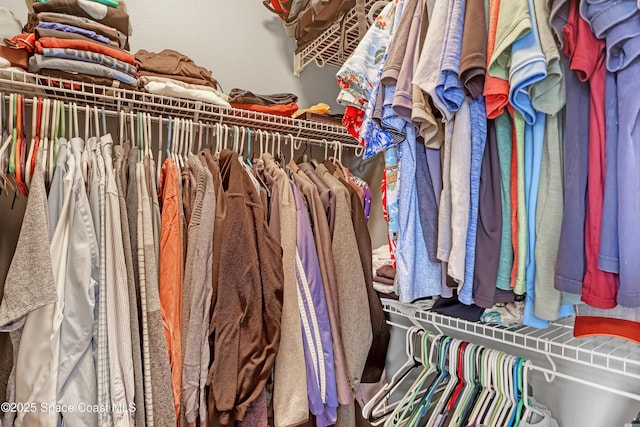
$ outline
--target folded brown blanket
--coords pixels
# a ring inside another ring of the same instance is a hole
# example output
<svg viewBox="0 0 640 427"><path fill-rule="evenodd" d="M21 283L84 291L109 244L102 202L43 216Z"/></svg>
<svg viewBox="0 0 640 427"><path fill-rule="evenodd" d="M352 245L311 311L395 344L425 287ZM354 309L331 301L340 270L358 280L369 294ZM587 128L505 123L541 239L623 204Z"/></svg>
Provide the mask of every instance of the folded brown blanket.
<svg viewBox="0 0 640 427"><path fill-rule="evenodd" d="M233 88L229 93L230 102L240 104L249 104L266 106L291 104L297 102L298 98L295 94L287 93L281 93L265 95L256 94L247 90L237 88Z"/></svg>
<svg viewBox="0 0 640 427"><path fill-rule="evenodd" d="M393 285L394 283L394 281L395 280L384 277L376 275L373 279L376 282L388 285Z"/></svg>
<svg viewBox="0 0 640 427"><path fill-rule="evenodd" d="M376 275L384 277L391 279L395 279L396 273L396 272L395 268L391 265L384 265L376 270Z"/></svg>
<svg viewBox="0 0 640 427"><path fill-rule="evenodd" d="M154 77L158 77L166 79L177 80L185 83L194 85L207 86L217 90L217 85L209 80L207 80L200 78L194 78L182 76L174 75L163 74L146 71L139 71L139 75L141 76Z"/></svg>
<svg viewBox="0 0 640 427"><path fill-rule="evenodd" d="M179 76L206 81L215 88L219 85L212 75L211 71L198 65L191 59L182 53L169 49L165 49L157 53L151 52L141 49L135 55L139 71L154 73L163 77L176 78L175 76ZM187 83L198 84L203 84L190 81L186 81Z"/></svg>

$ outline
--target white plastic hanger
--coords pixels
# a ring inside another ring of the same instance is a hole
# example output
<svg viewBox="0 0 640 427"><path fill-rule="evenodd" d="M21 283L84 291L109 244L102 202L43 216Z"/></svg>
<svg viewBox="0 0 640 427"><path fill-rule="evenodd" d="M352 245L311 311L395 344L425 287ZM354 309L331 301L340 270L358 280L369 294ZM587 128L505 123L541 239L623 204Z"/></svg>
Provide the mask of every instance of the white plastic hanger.
<svg viewBox="0 0 640 427"><path fill-rule="evenodd" d="M214 151L215 155L219 154L222 149L222 135L223 129L222 131L222 126L220 123L216 123L216 147Z"/></svg>
<svg viewBox="0 0 640 427"><path fill-rule="evenodd" d="M292 134L288 134L290 147L290 156L289 160L292 161L294 160L294 155L295 157L294 151L296 147L295 139ZM286 145L286 140L285 143Z"/></svg>
<svg viewBox="0 0 640 427"><path fill-rule="evenodd" d="M427 380L436 372L435 365L430 359L434 354L435 346L441 336L434 337L430 331L424 331L421 341L421 361L423 368L405 394L397 403L391 414L385 420L385 427L397 426L401 420L407 417L413 409L421 396L426 392L425 386L428 385ZM432 339L430 344L429 342L430 336Z"/></svg>
<svg viewBox="0 0 640 427"><path fill-rule="evenodd" d="M47 166L48 180L49 184L52 181L56 165L56 159L59 147L58 135L60 118L61 114L60 113L62 105L62 101L54 102L54 107L52 129L50 141L49 157L49 161ZM87 117L88 115L88 105L87 107Z"/></svg>
<svg viewBox="0 0 640 427"><path fill-rule="evenodd" d="M369 419L375 408L384 408L389 398L397 388L398 389L405 379L409 377L408 373L420 365L420 361L415 359L414 343L414 339L419 329L416 327L411 327L406 331L405 348L407 359L403 365L397 370L389 381L366 403L362 409L362 414L365 419Z"/></svg>
<svg viewBox="0 0 640 427"><path fill-rule="evenodd" d="M150 150L149 143L149 135L147 123L146 113L144 111L143 113L139 113L138 117L139 127L140 136L142 140L143 152L143 158L148 158Z"/></svg>
<svg viewBox="0 0 640 427"><path fill-rule="evenodd" d="M176 150L179 143L179 134L180 120L177 118L172 120L172 133L170 147L170 155L176 164L179 170L180 168L179 163L176 156Z"/></svg>
<svg viewBox="0 0 640 427"><path fill-rule="evenodd" d="M33 96L32 103L32 117L31 138L27 158L25 165L26 168L25 173L25 183L28 189L30 187L31 177L31 168L30 166L32 162L36 143L36 136L38 132L37 128L38 112L38 98Z"/></svg>
<svg viewBox="0 0 640 427"><path fill-rule="evenodd" d="M199 120L198 131L198 144L196 152L198 153L201 151L203 142L204 132L204 125L201 120L200 122ZM208 133L208 126L207 128L207 135Z"/></svg>
<svg viewBox="0 0 640 427"><path fill-rule="evenodd" d="M129 111L129 127L131 146L132 148L135 147L138 149L138 157L137 161L139 162L141 160L140 151L136 137L135 130L135 125L133 111Z"/></svg>
<svg viewBox="0 0 640 427"><path fill-rule="evenodd" d="M530 397L528 393L529 386L528 377L528 373L530 369L531 361L526 361L524 365L523 372L523 393L524 405L525 409L521 419L526 421L530 419L532 413L536 413L541 417L545 417L545 414L539 410L531 406Z"/></svg>
<svg viewBox="0 0 640 427"><path fill-rule="evenodd" d="M435 404L435 409L432 413L426 425L428 427L433 427L438 419L443 414L448 403L453 393L459 382L458 362L459 350L463 342L457 339L453 339L449 347L448 364L448 368L449 376L446 387Z"/></svg>
<svg viewBox="0 0 640 427"><path fill-rule="evenodd" d="M176 157L181 169L185 164L183 156L182 158L182 153L184 145L186 129L187 128L187 124L185 119L179 119L179 126L178 143L176 149Z"/></svg>
<svg viewBox="0 0 640 427"><path fill-rule="evenodd" d="M162 157L163 142L162 133L162 127L163 119L161 115L158 119L158 150L157 154L156 175L156 187L159 188L160 186L161 176L162 162L163 164Z"/></svg>
<svg viewBox="0 0 640 427"><path fill-rule="evenodd" d="M16 193L16 189L12 182L8 177L8 151L12 141L12 137L11 132L7 132L5 140L0 146L0 184L7 198L9 192ZM5 118L4 114L0 114L0 133L5 129L4 117ZM5 110L5 96L2 92L0 102L2 103L0 107L4 113ZM10 101L9 105L11 105Z"/></svg>
<svg viewBox="0 0 640 427"><path fill-rule="evenodd" d="M185 157L187 160L189 156L193 154L193 147L195 142L194 123L190 118L189 123L189 139L188 150L186 146L185 149Z"/></svg>
<svg viewBox="0 0 640 427"><path fill-rule="evenodd" d="M96 140L100 140L101 135L100 130L100 123L98 110L97 106L94 106L93 110L94 124L95 128L94 129L94 136L98 139Z"/></svg>
<svg viewBox="0 0 640 427"><path fill-rule="evenodd" d="M123 145L125 138L125 122L126 122L125 118L125 114L124 110L121 110L119 114L119 136L118 140L120 145Z"/></svg>

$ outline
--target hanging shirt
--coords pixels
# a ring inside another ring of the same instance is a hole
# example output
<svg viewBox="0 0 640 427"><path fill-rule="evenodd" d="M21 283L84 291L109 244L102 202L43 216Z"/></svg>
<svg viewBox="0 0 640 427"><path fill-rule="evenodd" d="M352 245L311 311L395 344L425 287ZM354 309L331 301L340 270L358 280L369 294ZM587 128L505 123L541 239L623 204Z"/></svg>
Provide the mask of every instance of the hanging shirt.
<svg viewBox="0 0 640 427"><path fill-rule="evenodd" d="M337 419L337 410L338 406L335 375L333 360L332 336L328 318L328 312L317 255L307 209L301 194L297 187L291 183L297 214L296 277L297 281L298 299L306 364L308 400L311 413L315 415L317 425L323 427L334 424Z"/></svg>
<svg viewBox="0 0 640 427"><path fill-rule="evenodd" d="M440 73L441 61L444 51L444 43L448 17L452 0L437 0L433 9L433 13L429 18L429 23L424 44L419 54L419 59L412 82L425 92L426 96L424 105L414 106L414 110L418 109L422 112L418 115L411 113L414 119L424 116L424 120L419 120L420 132L429 148L439 148L442 143L442 133L439 129L439 114L431 109L428 97L432 98L436 96L435 89L438 83Z"/></svg>
<svg viewBox="0 0 640 427"><path fill-rule="evenodd" d="M52 263L52 257L49 239L49 230L47 198L42 167L42 157L40 150L32 178L29 197L15 252L5 282L3 297L0 306L0 330L10 333L14 350L15 372L15 402L20 403L34 402L53 402L56 398L57 365L51 365L54 355L50 340L54 307L58 298ZM57 426L58 414L37 412L17 414L18 420L14 423L8 412L4 416L4 422L8 425L38 425ZM35 380L34 374L43 375L44 383ZM36 383L47 385L46 389L36 388ZM9 398L14 391L8 389Z"/></svg>
<svg viewBox="0 0 640 427"><path fill-rule="evenodd" d="M450 183L451 205L450 224L451 242L449 257L440 258L444 261L448 261L448 273L460 286L464 284L466 248L466 240L469 222L471 193L470 189L471 157L472 146L470 122L471 118L469 103L470 101L467 97L461 108L456 115L453 121L452 138L445 140L445 152L450 145L450 176L443 175L444 187L448 178ZM439 235L446 223L444 221L439 228ZM443 218L441 214L440 221Z"/></svg>
<svg viewBox="0 0 640 427"><path fill-rule="evenodd" d="M163 162L160 189L162 200L162 227L160 239L160 265L159 286L161 309L165 334L169 351L172 375L172 386L176 415L180 413L182 358L181 344L182 324L182 284L183 280L182 237L182 227L180 213L180 198L178 184L178 170L173 159L168 158Z"/></svg>
<svg viewBox="0 0 640 427"><path fill-rule="evenodd" d="M293 175L293 181L303 194L309 207L317 253L327 305L328 316L331 328L338 401L340 405L349 405L353 396L349 385L345 360L345 353L346 347L343 343L339 313L338 296L335 267L331 247L331 238L326 219L323 214L322 205L316 187L302 175L307 176L304 172L299 171Z"/></svg>
<svg viewBox="0 0 640 427"><path fill-rule="evenodd" d="M131 247L131 239L129 225L129 217L127 209L127 196L128 178L126 161L130 148L128 143L114 146L116 183L119 199L122 239L124 249L129 301L130 319L139 319L138 303L139 299L136 287L137 275L133 266L134 258ZM145 411L138 408L144 408L144 397L141 338L139 321L130 322L130 328L132 347L132 354L135 384L134 399L136 407L135 416L135 424L140 425L145 425Z"/></svg>
<svg viewBox="0 0 640 427"><path fill-rule="evenodd" d="M481 170L487 136L487 127L485 106L484 99L480 96L470 101L471 125L471 157L470 180L470 190L469 221L467 229L465 248L465 263L463 284L459 291L458 297L460 301L465 304L471 304L473 299L472 295L475 264L477 228L478 224L478 216Z"/></svg>
<svg viewBox="0 0 640 427"><path fill-rule="evenodd" d="M508 104L508 95L509 91L508 72L505 68L508 64L494 58L495 47L502 48L501 46L496 46L496 38L498 34L498 30L502 31L502 27L499 27L501 17L503 17L501 6L502 6L502 0L490 0L489 5L489 22L487 34L487 71L485 79L484 94L486 100L487 118L496 118L501 115Z"/></svg>
<svg viewBox="0 0 640 427"><path fill-rule="evenodd" d="M465 98L465 94L461 83L459 79L460 61L462 46L464 23L464 19L466 0L450 0L450 6L449 15L445 32L444 45L438 79L435 89L435 95L432 99L437 108L439 109L446 120L449 120L460 107Z"/></svg>
<svg viewBox="0 0 640 427"><path fill-rule="evenodd" d="M58 376L58 404L76 405L80 402L95 405L97 401L97 382L93 350L95 343L93 335L93 326L95 319L96 293L99 275L99 255L97 241L85 188L85 182L78 166L83 143L78 137L71 140L70 149L66 151L66 144L62 144L58 153L58 161L67 156L74 158L75 167L71 173L72 179L72 195L70 221L69 256L75 261L67 265L64 313L64 318L61 328L61 360ZM65 423L82 423L86 425L98 425L98 414L70 412L61 414Z"/></svg>
<svg viewBox="0 0 640 427"><path fill-rule="evenodd" d="M337 99L338 103L345 106L354 107L361 110L365 110L369 101L372 99L371 92L379 80L379 72L383 64L383 59L387 50L394 22L398 0L394 0L388 3L375 20L354 52L342 66L336 75L338 85L341 89Z"/></svg>
<svg viewBox="0 0 640 427"><path fill-rule="evenodd" d="M499 158L494 121L489 121L486 147L482 161L479 192L478 225L474 274L473 279L473 300L476 305L485 308L493 307L496 291L496 284L499 262L502 232L502 218Z"/></svg>
<svg viewBox="0 0 640 427"><path fill-rule="evenodd" d="M95 333L96 333L97 349L96 365L98 382L98 403L102 405L110 404L111 400L108 341L107 316L106 269L106 256L105 237L106 231L104 219L105 215L105 169L100 142L93 136L87 140L84 152L90 156L89 194L89 201L99 248L98 304ZM99 423L111 425L113 421L112 412L100 412L99 417Z"/></svg>
<svg viewBox="0 0 640 427"><path fill-rule="evenodd" d="M237 154L224 149L220 154L220 166L222 182L226 196L226 208L234 215L227 215L222 230L222 238L216 300L210 332L214 334L214 357L209 376L212 385L208 399L209 413L220 418L220 422L224 424L234 420L243 419L253 402L260 396L272 369L280 339L283 271L282 264L282 250L266 224L262 204L253 184L238 161ZM238 364L248 358L255 360L255 364Z"/></svg>
<svg viewBox="0 0 640 427"><path fill-rule="evenodd" d="M301 314L299 307L296 268L296 231L297 223L295 202L287 174L273 159L270 154L264 153L263 158L266 172L277 182L278 199L276 208L278 217L272 229L277 226L277 235L283 251L283 308L280 346L275 361L273 406L275 421L278 425L289 425L296 424L308 419L309 415L308 384L302 335ZM329 211L333 217L335 205L332 192L326 192L326 205L320 204L324 225L327 226ZM334 201L332 208L329 199ZM343 380L347 382L345 373ZM276 220L272 215L272 221ZM329 210L325 211L326 206Z"/></svg>
<svg viewBox="0 0 640 427"><path fill-rule="evenodd" d="M188 327L184 329L186 335L182 366L182 403L187 426L195 426L199 423L206 423L207 414L204 388L208 372L209 358L209 347L205 332L210 322L210 310L212 291L210 284L212 280L210 267L213 262L213 238L215 217L206 213L215 211L215 198L212 176L208 169L202 165L199 158L193 155L189 157L189 165L194 172L197 185L189 229L188 248L185 263L185 288L190 289L190 293L183 296L187 299L185 303L189 304Z"/></svg>
<svg viewBox="0 0 640 427"><path fill-rule="evenodd" d="M505 111L494 120L496 131L496 138L498 150L501 186L502 224L502 230L497 277L496 288L504 290L511 290L511 275L514 259L514 254L512 242L512 222L511 185L510 180L511 176L512 140L512 126L509 113Z"/></svg>
<svg viewBox="0 0 640 427"><path fill-rule="evenodd" d="M597 39L588 24L578 13L577 6L572 4L569 11L576 11L570 14L570 21L578 27L579 34L571 60L572 69L576 71L580 79L589 82L590 90L590 96L587 197L587 204L585 230L586 271L582 291L582 300L592 306L604 309L616 307L617 284L614 275L603 271L598 268L598 259L600 251L600 233L602 221L602 212L604 188L603 186L605 165L605 139L606 135L605 120L605 81L606 77L605 62L605 42ZM596 10L589 10L590 14L597 15ZM603 17L594 16L593 20L597 21Z"/></svg>
<svg viewBox="0 0 640 427"><path fill-rule="evenodd" d="M365 114L361 128L360 137L360 142L366 147L362 158L368 158L387 148L395 143L399 143L404 139L403 135L393 132L393 129L383 123L383 109L386 102L390 102L389 97L392 97L395 90L395 86L392 79L385 85L382 84L382 76L388 63L387 59L390 47L394 47L393 51L396 55L392 60L397 59L398 53L396 47L390 45L391 40L396 40L396 31L401 21L401 16L404 9L404 0L397 2L397 6L394 7L394 17L390 21L389 37L386 44L382 47L381 56L375 79L372 81L373 85L369 98L369 102L365 106Z"/></svg>
<svg viewBox="0 0 640 427"><path fill-rule="evenodd" d="M619 284L617 291L616 303L625 307L640 307L640 289L636 280L640 275L640 271L633 260L640 251L640 246L634 237L636 226L632 219L636 211L637 193L638 186L636 182L638 161L637 148L637 132L635 128L636 117L639 110L637 101L632 98L632 89L637 82L638 53L637 36L624 41L632 34L638 34L638 10L630 11L628 2L622 2L612 9L608 21L597 16L601 9L598 5L589 3L586 13L597 36L602 37L605 33L605 29L610 28L606 33L607 49L607 67L611 72L616 66L608 60L615 51L620 53L619 60L635 58L630 65L623 61L618 62L617 80L618 142L617 164L618 210ZM624 17L630 14L634 16L624 20Z"/></svg>
<svg viewBox="0 0 640 427"><path fill-rule="evenodd" d="M441 294L441 269L439 263L430 262L428 255L418 214L418 198L415 180L416 168L416 144L415 129L411 126L405 126L407 139L401 146L399 210L399 228L400 232L396 256L397 260L397 266L396 281L398 288L397 292L402 302L410 302L423 297Z"/></svg>
<svg viewBox="0 0 640 427"><path fill-rule="evenodd" d="M396 250L399 230L399 212L398 197L399 185L398 181L399 177L398 159L396 146L385 150L385 168L383 172L383 176L381 185L383 210L383 214L387 223L387 227L389 248L392 258L395 259Z"/></svg>
<svg viewBox="0 0 640 427"><path fill-rule="evenodd" d="M556 290L553 284L563 214L562 143L564 139L565 115L561 112L566 102L566 94L563 59L557 46L551 28L548 24L550 15L544 0L534 0L534 6L538 32L547 67L547 76L531 86L530 91L533 107L538 111L546 113L544 141L541 164L535 230L536 236L535 255L535 290L534 315L545 320L557 320L560 305L572 305L580 301L576 298L570 299L569 294L564 295Z"/></svg>
<svg viewBox="0 0 640 427"><path fill-rule="evenodd" d="M555 288L561 291L579 295L582 291L582 283L585 272L585 231L586 195L588 164L588 128L586 124L589 119L589 87L586 83L581 81L571 67L582 28L577 26L577 17L574 9L572 21L564 27L564 51L567 58L565 64L566 94L567 98L566 107L566 120L567 126L563 151L563 173L564 197L563 216L555 274Z"/></svg>
<svg viewBox="0 0 640 427"><path fill-rule="evenodd" d="M119 200L118 190L113 169L112 154L113 141L108 133L100 138L105 164L106 177L105 210L105 280L107 303L107 333L110 338L108 342L110 381L110 386L112 398L114 425L119 426L128 426L133 424L135 415L133 410L135 389L130 323L138 319L130 319L129 296L127 284L127 274L122 236ZM65 305L78 305L75 301Z"/></svg>

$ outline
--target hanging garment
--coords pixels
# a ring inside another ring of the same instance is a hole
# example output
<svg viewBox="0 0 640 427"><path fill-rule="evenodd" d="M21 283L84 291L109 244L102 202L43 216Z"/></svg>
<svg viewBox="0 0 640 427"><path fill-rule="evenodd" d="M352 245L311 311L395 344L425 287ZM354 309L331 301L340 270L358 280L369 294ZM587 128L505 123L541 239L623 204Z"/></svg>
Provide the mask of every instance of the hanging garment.
<svg viewBox="0 0 640 427"><path fill-rule="evenodd" d="M495 121L491 120L488 124L488 137L484 154L482 161L479 192L478 223L478 230L475 244L476 248L475 266L473 280L473 300L476 305L485 308L490 308L495 304L496 285L498 276L499 258L501 248L502 228L502 213L500 179L500 171L498 145L496 136Z"/></svg>
<svg viewBox="0 0 640 427"><path fill-rule="evenodd" d="M115 426L129 426L134 423L135 391L135 383L132 352L131 322L138 319L130 319L129 294L127 282L127 271L122 236L119 197L113 166L112 155L113 141L108 133L100 138L105 163L106 179L105 224L105 252L106 265L105 282L107 302L107 323L110 381L114 422Z"/></svg>
<svg viewBox="0 0 640 427"><path fill-rule="evenodd" d="M638 50L634 42L638 39L629 35L637 35L637 23L639 11L627 2L622 2L611 9L612 19L603 20L598 17L602 13L601 5L585 1L580 10L581 15L588 19L596 36L600 38L606 37L606 68L610 71L617 71L618 151L617 157L618 195L618 223L619 271L619 284L617 289L611 289L608 282L597 294L605 293L608 298L611 291L617 291L616 303L625 307L634 308L640 306L640 294L637 279L640 272L633 261L639 249L638 242L633 239L635 225L632 220L638 198L635 195L638 158L635 146L637 137L634 125L639 105L632 99L630 90L633 86L633 75L637 72ZM592 305L590 294L597 292L589 290L589 294L583 296L583 300ZM601 146L598 150L601 158L605 155ZM589 179L592 180L590 159ZM603 93L596 94L601 98ZM596 281L594 288L600 283Z"/></svg>
<svg viewBox="0 0 640 427"><path fill-rule="evenodd" d="M160 192L162 196L162 227L160 239L159 288L162 315L165 334L169 351L172 376L172 387L176 417L180 412L181 393L182 355L181 341L182 327L182 298L183 276L182 241L182 227L180 212L180 200L178 180L178 170L173 159L168 158L163 162L160 186Z"/></svg>
<svg viewBox="0 0 640 427"><path fill-rule="evenodd" d="M89 202L99 248L98 305L94 328L97 347L96 365L98 382L98 404L107 406L111 401L109 349L108 339L107 316L106 269L106 237L105 214L105 189L106 181L104 161L100 142L93 136L87 140L82 154L89 156L91 174L88 185ZM99 424L112 424L114 415L110 412L100 412L99 417Z"/></svg>
<svg viewBox="0 0 640 427"><path fill-rule="evenodd" d="M445 236L450 235L450 247L447 248L446 241L444 245L439 245L439 255L442 250L441 260L448 263L448 273L455 281L464 286L464 281L466 249L466 239L469 222L471 193L470 188L471 157L472 153L470 100L466 98L460 109L451 122L453 128L451 133L445 133L445 161L447 156L446 151L449 150L449 175L443 174L443 185L445 189L449 186L451 209L450 214L440 214L438 235L439 243L441 233ZM451 135L450 139L446 138L446 134Z"/></svg>
<svg viewBox="0 0 640 427"><path fill-rule="evenodd" d="M189 226L188 247L185 263L185 289L190 292L183 293L183 303L189 304L188 319L188 327L184 330L186 337L183 352L182 377L182 405L187 426L194 426L199 423L206 424L207 416L204 389L208 372L209 356L209 347L205 332L210 322L211 288L212 279L211 274L214 226L215 217L205 213L215 212L215 196L213 186L213 179L209 171L196 156L189 156L189 164L194 173L197 185L196 196Z"/></svg>
<svg viewBox="0 0 640 427"><path fill-rule="evenodd" d="M127 173L127 156L130 148L128 144L114 146L115 160L115 175L119 201L122 237L127 275L127 279L129 302L130 329L135 387L134 393L135 413L135 425L145 425L145 417L144 404L143 374L141 341L138 292L136 286L137 274L134 270L134 258L131 247L131 239L129 227L129 216L127 210L127 201L126 197L128 184Z"/></svg>
<svg viewBox="0 0 640 427"><path fill-rule="evenodd" d="M154 426L176 426L176 419L171 388L171 374L168 350L162 322L157 275L158 270L155 255L155 245L153 233L153 218L151 198L147 190L147 181L144 164L138 162L136 172L138 180L138 248L141 295L141 304L144 304L143 313L147 319L147 340L148 350L143 348L144 352L148 351L149 374L149 388L145 387L145 394L150 387L152 415L147 414L147 424L152 418ZM145 294L142 298L143 285Z"/></svg>
<svg viewBox="0 0 640 427"><path fill-rule="evenodd" d="M292 182L290 185L296 209L296 252L295 257L298 305L303 328L304 358L306 362L306 373L309 408L316 419L316 426L325 427L336 423L338 403L337 396L331 331L328 316L327 304L321 277L320 269L310 224L308 211L301 194Z"/></svg>
<svg viewBox="0 0 640 427"><path fill-rule="evenodd" d="M352 394L349 384L346 366L345 351L346 347L342 337L342 327L339 309L336 273L332 249L332 235L330 231L322 202L317 189L309 178L316 175L308 175L300 169L292 175L293 181L303 194L309 208L316 247L325 294L333 344L334 363L338 400L341 405L350 405ZM295 165L290 164L293 170Z"/></svg>
<svg viewBox="0 0 640 427"><path fill-rule="evenodd" d="M361 383L377 383L380 379L385 366L390 333L380 301L373 287L372 249L371 240L360 200L355 192L346 180L343 170L349 171L338 161L335 166L330 160L325 160L322 164L340 181L350 194L351 217L355 233L360 259L363 269L363 275L365 280L372 328L372 342L362 376Z"/></svg>
<svg viewBox="0 0 640 427"><path fill-rule="evenodd" d="M39 334L50 336L52 325L51 321L54 307L58 298L53 270L50 246L47 199L42 166L42 155L39 155L33 176L24 219L13 259L5 282L3 298L0 304L0 326L2 331L10 333L14 351L14 365L8 387L8 397L15 402L37 402L55 400L56 367L52 366L49 362L53 356L51 342ZM22 425L31 422L41 425L57 426L57 415L39 412L18 414L18 420L14 423L14 413L8 412L4 413L3 425ZM51 390L41 395L32 387L35 381L34 374L38 375L38 380L48 382L52 385ZM21 342L28 345L18 346Z"/></svg>
<svg viewBox="0 0 640 427"><path fill-rule="evenodd" d="M315 172L315 170L311 164L307 163L299 163L297 166L309 179L317 189L324 207L331 235L333 235L335 226L336 216L336 195L333 191Z"/></svg>
<svg viewBox="0 0 640 427"><path fill-rule="evenodd" d="M422 226L417 212L418 198L415 180L416 168L416 147L415 130L410 126L406 126L407 141L401 145L399 204L399 228L400 232L396 256L397 264L396 282L398 286L398 291L401 301L410 302L416 299L428 296L439 295L441 291L441 266L429 260L422 232ZM403 182L409 184L404 186Z"/></svg>
<svg viewBox="0 0 640 427"><path fill-rule="evenodd" d="M252 403L261 393L273 366L280 339L280 324L282 305L282 250L270 232L264 218L263 208L258 193L239 163L236 154L230 150L223 150L220 154L220 169L227 200L227 209L235 214L226 218L222 231L223 237L217 295L211 330L214 341L214 358L209 375L211 386L208 403L223 425L235 420L242 420ZM253 358L257 363L248 365L239 365L239 361ZM246 285L241 287L235 286L238 282ZM267 311L263 310L265 306L271 309Z"/></svg>
<svg viewBox="0 0 640 427"><path fill-rule="evenodd" d="M512 241L512 205L511 182L512 140L512 123L508 112L504 112L494 119L499 160L499 165L501 189L502 221L502 229L496 287L502 290L511 290L511 273L513 268L514 256Z"/></svg>
<svg viewBox="0 0 640 427"><path fill-rule="evenodd" d="M329 187L336 195L336 219L334 232L332 238L332 249L336 274L338 294L338 302L342 327L342 336L345 347L345 356L352 394L356 392L361 381L362 375L372 340L370 311L368 306L366 292L366 284L363 274L362 266L358 253L357 241L350 216L350 199L347 189L335 178L331 174L324 165L320 164L315 172Z"/></svg>
<svg viewBox="0 0 640 427"><path fill-rule="evenodd" d="M79 167L83 140L74 137L68 145L63 139L59 140L58 164L56 172L65 170L60 161L67 156L73 157L75 166L72 172L71 202L69 256L73 263L67 263L65 298L63 314L64 318L61 327L61 350L58 377L58 404L77 405L80 401L94 406L97 402L97 379L94 360L93 348L96 344L93 335L96 302L95 298L99 275L99 256L98 245L85 188L85 183ZM83 425L98 425L98 413L81 413L73 411L61 414L65 424L79 423ZM50 201L54 198L54 193L50 191Z"/></svg>
<svg viewBox="0 0 640 427"><path fill-rule="evenodd" d="M283 252L282 259L284 279L283 286L283 298L280 347L275 359L274 388L274 395L273 399L275 421L277 426L285 426L305 422L309 416L309 406L307 388L308 379L306 373L301 324L301 315L298 304L298 293L296 281L296 236L295 231L297 226L296 205L286 172L278 167L270 154L264 153L263 159L266 172L277 182L278 212L277 224L273 225L272 229L277 227L279 240Z"/></svg>

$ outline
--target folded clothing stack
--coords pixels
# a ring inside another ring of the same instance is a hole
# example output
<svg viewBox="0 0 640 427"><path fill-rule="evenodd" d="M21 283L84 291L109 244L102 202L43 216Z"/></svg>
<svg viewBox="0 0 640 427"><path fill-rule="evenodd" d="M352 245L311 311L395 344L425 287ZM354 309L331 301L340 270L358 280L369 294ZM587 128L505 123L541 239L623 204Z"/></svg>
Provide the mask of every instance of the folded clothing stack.
<svg viewBox="0 0 640 427"><path fill-rule="evenodd" d="M289 93L283 93L267 95L259 95L243 89L234 88L229 93L229 99L232 107L240 109L249 110L264 113L272 114L287 117L291 117L298 109L297 96Z"/></svg>
<svg viewBox="0 0 640 427"><path fill-rule="evenodd" d="M151 52L141 49L135 55L140 77L140 86L149 92L154 94L198 100L228 107L230 106L225 95L218 90L218 83L210 70L198 65L191 59L182 53L169 49L165 49L158 53Z"/></svg>
<svg viewBox="0 0 640 427"><path fill-rule="evenodd" d="M296 38L297 44L296 52L299 52L312 42L334 23L341 20L346 13L356 5L356 0L263 0L263 4L272 12L278 15L284 22L284 26L288 35Z"/></svg>
<svg viewBox="0 0 640 427"><path fill-rule="evenodd" d="M25 29L35 36L33 55L29 61L29 71L50 76L84 81L95 84L110 86L138 87L138 79L135 57L128 51L128 39L130 31L129 18L124 0L39 0L32 3L33 12Z"/></svg>

